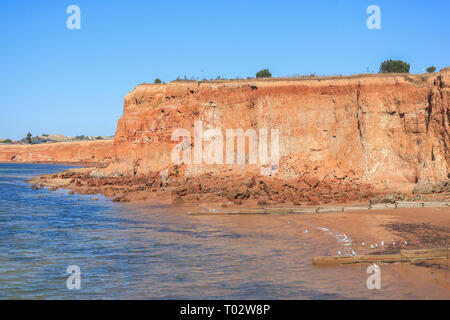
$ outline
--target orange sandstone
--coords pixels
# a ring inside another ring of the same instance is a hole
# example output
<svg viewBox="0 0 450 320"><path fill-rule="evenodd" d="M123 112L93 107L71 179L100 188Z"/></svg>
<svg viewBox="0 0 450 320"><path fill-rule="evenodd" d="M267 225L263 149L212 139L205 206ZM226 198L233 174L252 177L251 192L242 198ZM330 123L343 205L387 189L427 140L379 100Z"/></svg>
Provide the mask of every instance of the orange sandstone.
<svg viewBox="0 0 450 320"><path fill-rule="evenodd" d="M446 68L436 75L368 75L300 80L292 79L203 82L174 82L164 85L145 84L138 86L125 97L124 114L119 120L114 145L115 158L109 167L95 172L99 176L144 175L156 171L161 171L171 166L171 151L178 142L171 141L171 133L177 128L185 128L192 132L194 120L202 120L204 127L221 129L277 128L280 133L280 169L276 178L287 180L296 179L305 175L314 176L321 180L325 177L337 178L356 177L367 183L390 186L438 183L448 179L450 159L449 120L450 69ZM252 167L187 165L183 172L188 176L229 169L252 171Z"/></svg>

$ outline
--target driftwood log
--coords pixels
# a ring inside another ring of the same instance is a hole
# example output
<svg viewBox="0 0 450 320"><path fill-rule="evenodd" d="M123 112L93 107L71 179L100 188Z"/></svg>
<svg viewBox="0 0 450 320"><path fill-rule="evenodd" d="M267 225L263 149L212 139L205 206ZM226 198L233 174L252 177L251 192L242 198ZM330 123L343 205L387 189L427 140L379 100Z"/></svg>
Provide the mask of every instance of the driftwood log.
<svg viewBox="0 0 450 320"><path fill-rule="evenodd" d="M450 202L397 202L394 204L371 204L352 206L330 206L308 207L282 207L258 208L236 209L221 209L199 212L187 213L190 215L204 216L217 215L234 215L257 214L297 214L320 213L331 213L346 212L370 210L375 211L392 209L411 208L450 208Z"/></svg>
<svg viewBox="0 0 450 320"><path fill-rule="evenodd" d="M440 259L448 259L450 254L449 248L435 248L433 249L403 250L401 250L399 254L373 255L342 256L336 256L314 257L313 260L313 265L331 265L342 264L365 263L384 263L407 262Z"/></svg>

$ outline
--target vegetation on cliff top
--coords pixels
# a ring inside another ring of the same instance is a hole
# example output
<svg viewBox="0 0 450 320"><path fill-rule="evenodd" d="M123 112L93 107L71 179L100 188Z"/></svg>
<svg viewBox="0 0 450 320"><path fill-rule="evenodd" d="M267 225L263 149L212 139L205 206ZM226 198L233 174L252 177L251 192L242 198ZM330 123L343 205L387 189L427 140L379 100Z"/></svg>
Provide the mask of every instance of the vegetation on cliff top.
<svg viewBox="0 0 450 320"><path fill-rule="evenodd" d="M380 73L409 73L410 69L410 64L407 63L401 60L387 60L383 62L382 62L380 66Z"/></svg>
<svg viewBox="0 0 450 320"><path fill-rule="evenodd" d="M26 139L25 137L26 141L28 144L32 144L32 134L29 132L26 137Z"/></svg>
<svg viewBox="0 0 450 320"><path fill-rule="evenodd" d="M272 76L272 75L269 70L269 69L266 68L266 69L261 70L256 73L256 78L271 78Z"/></svg>
<svg viewBox="0 0 450 320"><path fill-rule="evenodd" d="M208 78L201 79L195 76L188 76L184 75L184 77L178 76L176 79L168 82L195 82L199 83L218 82L231 81L260 80L315 80L320 81L325 79L329 80L340 79L351 79L365 77L387 77L391 76L390 73L402 73L411 78L410 71L410 64L401 60L386 60L380 64L380 68L378 73L373 73L368 70L367 73L345 75L341 74L329 75L319 75L315 73L305 74L297 74L285 76L273 77L268 68L258 71L255 76L243 77L235 76L237 77L225 77L220 75L215 78L206 79ZM425 81L427 76L429 76L437 70L435 66L431 66L426 69L428 75L422 74L417 74L418 78L417 81ZM153 83L142 83L139 85L143 85L159 83L157 78ZM166 82L162 82L164 85Z"/></svg>

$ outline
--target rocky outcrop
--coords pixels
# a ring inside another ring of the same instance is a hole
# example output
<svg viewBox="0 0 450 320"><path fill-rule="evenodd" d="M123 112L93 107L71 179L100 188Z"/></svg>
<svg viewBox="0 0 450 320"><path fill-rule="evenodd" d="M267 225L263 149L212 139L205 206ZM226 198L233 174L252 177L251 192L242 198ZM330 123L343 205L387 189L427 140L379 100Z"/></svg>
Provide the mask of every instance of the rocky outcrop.
<svg viewBox="0 0 450 320"><path fill-rule="evenodd" d="M32 162L73 163L103 163L112 161L113 145L113 140L106 140L104 141L90 141L51 143L28 145L6 145L0 146L0 162Z"/></svg>
<svg viewBox="0 0 450 320"><path fill-rule="evenodd" d="M450 68L436 74L428 75L367 75L310 79L295 79L201 82L174 82L164 85L146 84L138 86L125 97L123 115L119 121L114 143L114 160L107 168L95 171L93 176L138 176L162 171L172 166L171 153L178 141L172 141L171 136L175 129L184 128L194 136L194 121L202 120L204 129L256 129L279 129L280 165L275 178L290 181L299 181L303 178L323 180L349 181L356 180L369 184L393 187L400 185L432 184L448 180L450 167L449 136ZM192 177L212 172L227 172L232 171L257 173L258 166L246 165L231 165L183 164L176 168L182 172L184 177ZM203 148L207 148L208 142L203 140ZM196 141L192 138L191 144L194 148Z"/></svg>

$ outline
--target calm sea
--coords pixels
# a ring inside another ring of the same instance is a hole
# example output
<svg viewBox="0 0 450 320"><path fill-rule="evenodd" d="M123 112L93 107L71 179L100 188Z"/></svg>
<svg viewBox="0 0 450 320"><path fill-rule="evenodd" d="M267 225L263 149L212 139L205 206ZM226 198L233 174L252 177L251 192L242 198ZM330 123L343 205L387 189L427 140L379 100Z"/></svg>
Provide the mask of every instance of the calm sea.
<svg viewBox="0 0 450 320"><path fill-rule="evenodd" d="M366 266L353 266L318 268L311 265L311 257L336 251L344 245L317 226L306 225L298 216L188 216L183 208L164 206L117 204L99 195L69 195L67 191L32 190L26 180L33 176L61 171L70 167L56 165L0 164L0 299L254 299L300 299L423 298L423 292L418 292L410 285L408 277L401 278L402 269L382 265L382 290L368 290L366 286ZM81 290L67 289L67 266L78 265L81 271Z"/></svg>

